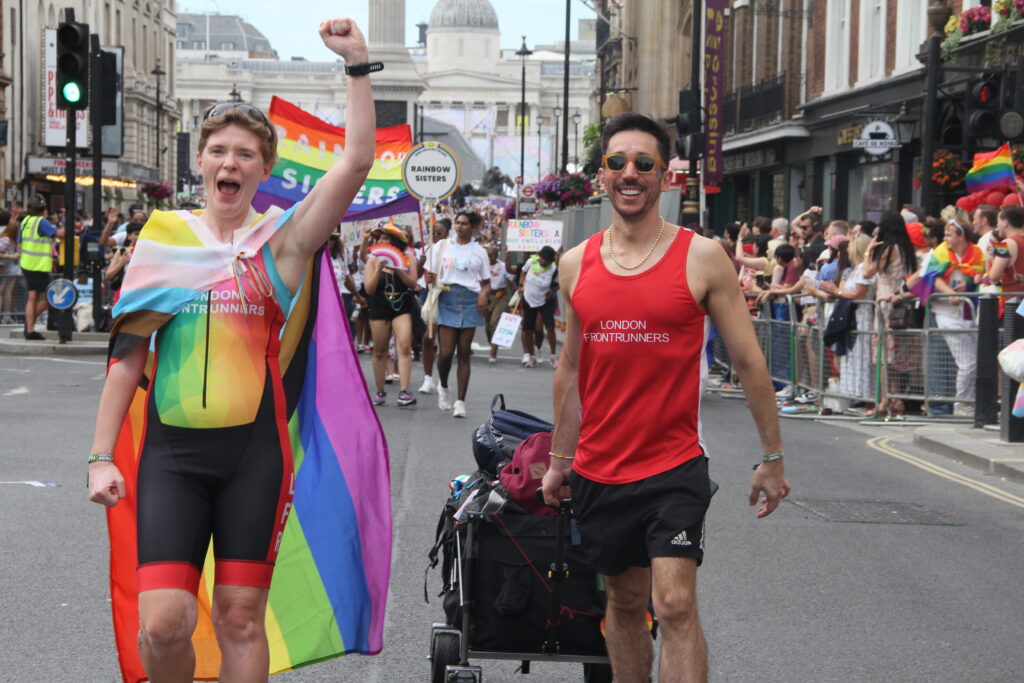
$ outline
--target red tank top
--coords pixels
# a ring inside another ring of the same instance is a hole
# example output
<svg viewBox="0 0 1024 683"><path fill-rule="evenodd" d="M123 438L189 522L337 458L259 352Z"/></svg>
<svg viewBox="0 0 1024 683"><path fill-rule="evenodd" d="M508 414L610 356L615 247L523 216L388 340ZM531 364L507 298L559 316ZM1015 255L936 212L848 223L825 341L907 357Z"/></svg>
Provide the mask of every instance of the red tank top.
<svg viewBox="0 0 1024 683"><path fill-rule="evenodd" d="M1016 242L1018 254L1013 264L1012 264L1004 270L1001 280L1002 288L1004 292L1015 292L1024 291L1024 284L1017 282L1015 275L1024 273L1024 236L1016 235L1011 235L1008 239Z"/></svg>
<svg viewBox="0 0 1024 683"><path fill-rule="evenodd" d="M600 255L603 231L588 240L571 301L580 323L579 389L582 407L580 439L573 465L578 474L605 484L632 483L668 470L705 453L698 413L707 373L705 349L708 327L706 314L688 290L686 274L687 256L694 232L681 228L665 255L651 269L628 277L609 272Z"/></svg>

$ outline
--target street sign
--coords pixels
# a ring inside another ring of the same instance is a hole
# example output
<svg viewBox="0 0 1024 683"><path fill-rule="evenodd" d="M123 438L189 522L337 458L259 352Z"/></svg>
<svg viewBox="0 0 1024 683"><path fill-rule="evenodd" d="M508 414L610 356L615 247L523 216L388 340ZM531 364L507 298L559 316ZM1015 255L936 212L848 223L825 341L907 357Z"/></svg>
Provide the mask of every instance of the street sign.
<svg viewBox="0 0 1024 683"><path fill-rule="evenodd" d="M538 204L535 200L521 199L519 205L520 213L535 213L538 209Z"/></svg>
<svg viewBox="0 0 1024 683"><path fill-rule="evenodd" d="M410 194L421 201L438 202L450 196L458 186L461 176L461 168L458 160L452 150L443 144L433 141L426 141L413 147L405 159L402 168L402 179Z"/></svg>
<svg viewBox="0 0 1024 683"><path fill-rule="evenodd" d="M535 189L533 185L523 186L521 193L522 197L528 199L534 197L535 193Z"/></svg>
<svg viewBox="0 0 1024 683"><path fill-rule="evenodd" d="M59 278L51 282L47 288L46 295L48 303L54 308L60 310L70 309L77 302L77 290L72 281L63 278Z"/></svg>
<svg viewBox="0 0 1024 683"><path fill-rule="evenodd" d="M859 137L853 141L853 148L863 148L866 153L873 156L880 156L901 145L891 124L882 120L876 120L870 122L863 127Z"/></svg>

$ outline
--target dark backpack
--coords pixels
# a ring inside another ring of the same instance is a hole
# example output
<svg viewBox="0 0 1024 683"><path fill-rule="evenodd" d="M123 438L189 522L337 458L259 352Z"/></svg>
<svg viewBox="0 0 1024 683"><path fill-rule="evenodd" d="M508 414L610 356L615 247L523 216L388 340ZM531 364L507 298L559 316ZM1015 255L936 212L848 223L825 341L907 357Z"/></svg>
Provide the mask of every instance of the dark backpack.
<svg viewBox="0 0 1024 683"><path fill-rule="evenodd" d="M494 395L491 405L491 415L488 420L474 431L472 438L473 454L480 469L496 477L501 463L512 459L516 447L530 435L540 432L550 432L554 429L552 424L526 412L506 409L503 393ZM495 408L500 402L500 409Z"/></svg>
<svg viewBox="0 0 1024 683"><path fill-rule="evenodd" d="M540 488L542 479L549 466L551 445L551 434L547 432L539 432L529 436L515 449L512 461L502 468L500 475L501 484L506 488L510 496L531 515L556 515L555 511L542 503L536 496L536 490Z"/></svg>

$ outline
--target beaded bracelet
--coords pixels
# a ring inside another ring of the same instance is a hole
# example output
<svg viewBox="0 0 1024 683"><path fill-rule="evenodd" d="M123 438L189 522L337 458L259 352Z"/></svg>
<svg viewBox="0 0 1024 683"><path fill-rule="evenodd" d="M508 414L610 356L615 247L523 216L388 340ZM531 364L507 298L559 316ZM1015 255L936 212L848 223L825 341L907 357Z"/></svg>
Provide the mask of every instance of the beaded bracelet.
<svg viewBox="0 0 1024 683"><path fill-rule="evenodd" d="M549 456L559 459L566 460L574 460L576 456L566 456L557 454L553 452L549 452Z"/></svg>
<svg viewBox="0 0 1024 683"><path fill-rule="evenodd" d="M114 457L112 453L106 452L91 453L88 459L88 463L91 464L97 462L113 462Z"/></svg>

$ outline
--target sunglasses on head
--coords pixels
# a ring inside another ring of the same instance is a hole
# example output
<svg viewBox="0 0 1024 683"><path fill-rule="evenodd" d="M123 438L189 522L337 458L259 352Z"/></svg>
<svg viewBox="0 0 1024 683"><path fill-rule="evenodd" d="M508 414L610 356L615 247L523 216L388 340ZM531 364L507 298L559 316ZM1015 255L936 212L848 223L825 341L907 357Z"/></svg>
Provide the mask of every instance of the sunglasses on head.
<svg viewBox="0 0 1024 683"><path fill-rule="evenodd" d="M273 131L273 127L263 112L259 108L244 102L228 101L213 105L205 114L203 120L205 121L213 117L223 115L233 109L241 110L245 115L254 120L265 125L269 130Z"/></svg>
<svg viewBox="0 0 1024 683"><path fill-rule="evenodd" d="M629 156L623 153L611 153L605 154L602 158L602 165L607 171L614 172L621 172L625 169L629 162L633 162L637 172L641 174L648 174L652 173L660 167L664 166L664 162L659 158L649 154L643 153L639 153L634 156Z"/></svg>

